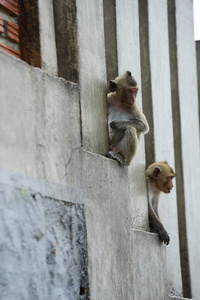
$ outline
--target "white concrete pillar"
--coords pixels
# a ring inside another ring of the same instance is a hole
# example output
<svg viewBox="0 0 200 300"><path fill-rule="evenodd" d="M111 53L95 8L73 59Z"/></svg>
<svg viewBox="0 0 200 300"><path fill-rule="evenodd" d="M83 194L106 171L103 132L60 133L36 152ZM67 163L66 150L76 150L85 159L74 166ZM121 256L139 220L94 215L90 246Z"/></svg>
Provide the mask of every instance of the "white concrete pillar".
<svg viewBox="0 0 200 300"><path fill-rule="evenodd" d="M138 82L139 90L137 97L137 102L142 111L141 88L141 80L140 57L139 27L138 0L126 0L124 1L116 0L116 24L118 56L118 66L119 74L123 73L127 70L131 71L137 82ZM147 194L146 190L145 167L144 137L142 137L138 151L131 164L128 168L130 192L130 204L132 208L130 213L132 221L131 226L133 228L148 230L148 215Z"/></svg>
<svg viewBox="0 0 200 300"><path fill-rule="evenodd" d="M106 93L107 84L106 79L105 53L104 38L103 7L103 0L76 0L77 10L78 32L79 64L79 79L81 104L82 124L82 136L84 149L96 153L105 154L108 150L107 112Z"/></svg>
<svg viewBox="0 0 200 300"><path fill-rule="evenodd" d="M197 75L198 79L198 92L199 108L199 125L200 123L200 41L196 41L196 46L197 62L197 71L198 77Z"/></svg>
<svg viewBox="0 0 200 300"><path fill-rule="evenodd" d="M167 2L166 0L160 1L152 0L148 1L149 45L150 65L152 92L152 100L153 112L154 130L155 152L155 160L160 161L167 160L169 164L173 167L175 166L174 155L174 150L172 118L171 96L170 75L169 52L168 27ZM170 239L170 243L166 250L167 252L167 278L168 292L171 292L176 295L182 295L182 288L180 262L178 226L177 213L176 190L176 185L174 184L173 192L169 195L162 194L160 203L159 212L163 223L169 233Z"/></svg>
<svg viewBox="0 0 200 300"><path fill-rule="evenodd" d="M50 73L57 75L57 56L56 52L55 35L54 25L53 8L52 1L44 0L38 0L39 17L40 31L40 37L41 53L42 69Z"/></svg>
<svg viewBox="0 0 200 300"><path fill-rule="evenodd" d="M199 203L200 186L199 182L200 176L200 159L199 136L198 102L197 75L195 45L193 29L193 10L192 1L186 0L176 0L176 17L177 39L178 78L180 109L181 131L183 175L184 185L186 217L186 224L188 244L188 250L191 286L192 298L198 299L200 294L200 271L199 267L200 263L200 233L199 229L200 219L200 201Z"/></svg>

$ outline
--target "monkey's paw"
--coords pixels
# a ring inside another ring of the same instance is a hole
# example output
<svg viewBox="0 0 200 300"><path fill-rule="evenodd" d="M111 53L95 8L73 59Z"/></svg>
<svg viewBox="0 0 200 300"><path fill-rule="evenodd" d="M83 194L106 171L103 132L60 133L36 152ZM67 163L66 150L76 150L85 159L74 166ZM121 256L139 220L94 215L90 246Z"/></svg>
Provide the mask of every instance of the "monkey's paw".
<svg viewBox="0 0 200 300"><path fill-rule="evenodd" d="M120 165L125 166L125 162L123 157L119 154L118 153L113 151L109 151L106 156L109 158L116 160Z"/></svg>
<svg viewBox="0 0 200 300"><path fill-rule="evenodd" d="M162 241L163 242L165 243L163 244L169 245L170 239L170 238L167 232L165 231L163 231L159 233L160 238Z"/></svg>
<svg viewBox="0 0 200 300"><path fill-rule="evenodd" d="M116 127L116 123L117 122L113 121L110 123L110 127L113 129L116 129L117 125Z"/></svg>

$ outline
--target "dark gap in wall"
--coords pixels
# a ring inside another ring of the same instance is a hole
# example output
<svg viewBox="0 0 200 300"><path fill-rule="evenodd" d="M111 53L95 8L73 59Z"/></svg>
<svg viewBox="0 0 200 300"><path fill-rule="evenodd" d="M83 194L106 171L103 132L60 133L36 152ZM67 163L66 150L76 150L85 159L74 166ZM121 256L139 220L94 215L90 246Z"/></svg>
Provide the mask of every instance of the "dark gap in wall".
<svg viewBox="0 0 200 300"><path fill-rule="evenodd" d="M104 18L104 27L105 45L106 65L107 75L107 79L108 81L118 76L118 63L117 44L116 23L116 5L115 0L104 0L103 2Z"/></svg>
<svg viewBox="0 0 200 300"><path fill-rule="evenodd" d="M58 72L58 76L62 77L69 81L77 83L79 82L78 61L78 48L77 25L77 15L76 2L75 0L71 1L67 0L66 1L60 0L53 0L54 20L55 26L56 46L57 52Z"/></svg>
<svg viewBox="0 0 200 300"><path fill-rule="evenodd" d="M149 42L148 19L148 5L147 0L138 0L139 8L139 18L140 40L140 50L141 70L142 92L142 101L144 114L145 114L150 127L150 131L145 136L145 141L146 163L146 168L155 161L155 157L154 136L154 132L153 109L152 97L151 76L150 64L149 47Z"/></svg>
<svg viewBox="0 0 200 300"><path fill-rule="evenodd" d="M80 295L86 295L87 289L84 287L80 287Z"/></svg>
<svg viewBox="0 0 200 300"><path fill-rule="evenodd" d="M177 52L176 37L176 27L175 4L174 0L168 0L168 15L169 39L170 61L170 68L171 90L172 105L173 127L174 138L175 156L175 169L177 174L176 177L176 184L177 202L178 214L179 236L180 248L181 268L182 276L183 292L183 296L187 298L191 298L191 288L189 268L189 264L187 234L186 222L185 207L184 182L183 174L182 153L181 127L179 98L178 77Z"/></svg>
<svg viewBox="0 0 200 300"><path fill-rule="evenodd" d="M38 5L38 1L37 0L33 1L29 0L19 0L19 7L20 11L19 20L19 37L20 43L21 59L23 60L32 66L41 68L41 63L40 42L39 19Z"/></svg>
<svg viewBox="0 0 200 300"><path fill-rule="evenodd" d="M196 48L197 64L197 71L198 87L198 98L199 102L198 100L199 106L199 129L200 127L200 41L196 41Z"/></svg>

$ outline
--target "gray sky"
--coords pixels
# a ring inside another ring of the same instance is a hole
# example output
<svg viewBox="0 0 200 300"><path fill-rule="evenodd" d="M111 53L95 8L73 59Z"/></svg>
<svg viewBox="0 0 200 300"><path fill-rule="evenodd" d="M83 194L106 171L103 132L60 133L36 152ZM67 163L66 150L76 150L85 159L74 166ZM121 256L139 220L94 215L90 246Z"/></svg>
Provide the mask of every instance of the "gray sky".
<svg viewBox="0 0 200 300"><path fill-rule="evenodd" d="M195 40L200 40L200 0L193 0L194 6L194 36Z"/></svg>

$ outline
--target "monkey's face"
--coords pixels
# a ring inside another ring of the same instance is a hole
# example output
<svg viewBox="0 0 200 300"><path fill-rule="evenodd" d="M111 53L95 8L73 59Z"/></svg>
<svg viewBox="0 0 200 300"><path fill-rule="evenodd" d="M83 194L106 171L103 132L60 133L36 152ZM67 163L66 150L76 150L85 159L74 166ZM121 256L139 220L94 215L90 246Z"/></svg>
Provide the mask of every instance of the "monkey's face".
<svg viewBox="0 0 200 300"><path fill-rule="evenodd" d="M133 76L132 76L130 71L126 71L123 75L120 76L115 78L115 80L110 80L109 83L109 88L110 92L115 92L117 98L121 103L121 105L127 108L128 108L132 107L135 103L138 90L137 83Z"/></svg>
<svg viewBox="0 0 200 300"><path fill-rule="evenodd" d="M165 177L160 176L163 178L159 178L159 176L156 181L156 185L160 191L164 192L165 193L170 193L173 187L173 184L172 179L175 177L172 175Z"/></svg>
<svg viewBox="0 0 200 300"><path fill-rule="evenodd" d="M172 181L175 176L175 174L173 168L168 165L167 161L163 161L165 162L158 162L151 164L148 168L146 172L146 177L147 179L150 183L154 191L161 191L165 193L170 193L173 187L173 183Z"/></svg>
<svg viewBox="0 0 200 300"><path fill-rule="evenodd" d="M127 86L128 87L123 87L123 93L122 97L124 105L127 107L132 107L135 103L138 90L138 88L137 87Z"/></svg>

